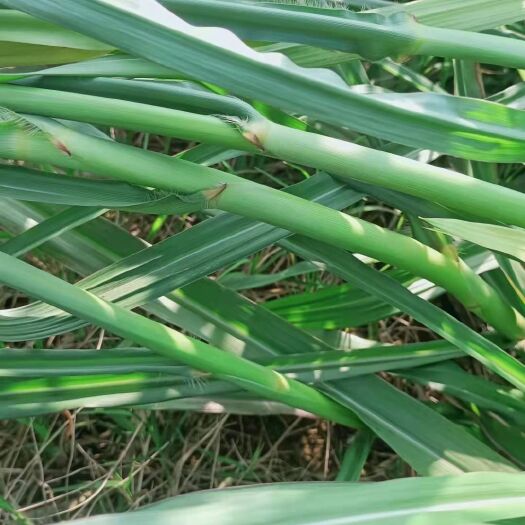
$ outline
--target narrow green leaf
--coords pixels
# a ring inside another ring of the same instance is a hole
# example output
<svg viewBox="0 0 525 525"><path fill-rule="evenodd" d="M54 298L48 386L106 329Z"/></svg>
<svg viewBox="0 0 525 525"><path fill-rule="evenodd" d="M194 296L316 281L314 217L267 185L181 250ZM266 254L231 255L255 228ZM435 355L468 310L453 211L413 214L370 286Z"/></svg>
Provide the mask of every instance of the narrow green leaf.
<svg viewBox="0 0 525 525"><path fill-rule="evenodd" d="M416 367L457 357L462 354L445 341L391 346L377 346L345 352L335 350L294 328L287 331L281 330L284 339L290 333L302 340L294 347L286 349L290 352L302 347L304 352L287 356L279 344L267 345L258 352L253 352L253 359L303 382L314 383L332 377L337 378L361 375L387 370L396 370ZM0 349L1 363L0 376L10 379L31 377L46 378L60 376L79 376L103 374L156 373L192 377L190 370L145 348L118 348L109 350L56 349L50 350ZM244 307L266 327L271 327L271 315L264 315L264 311L226 290L216 290L213 283L201 288L215 292L212 298L221 297L228 300L223 317L231 317L237 308ZM208 311L203 314L218 327L226 325L202 299L199 307ZM241 318L235 321L237 326L245 324L247 328L254 328L255 322L250 324ZM262 331L252 336L262 343L264 339ZM190 286L188 292L197 301L198 295ZM274 323L275 330L284 326L282 321ZM228 331L232 335L233 329L229 326ZM181 301L182 307L188 306ZM54 386L42 381L49 387Z"/></svg>
<svg viewBox="0 0 525 525"><path fill-rule="evenodd" d="M400 284L382 273L374 270L346 252L328 249L321 243L297 236L293 239L281 241L284 246L308 259L319 260L326 263L330 269L356 286L365 289L388 302L395 305L418 320L469 355L473 357L521 390L525 392L525 365L507 353L499 347L454 318L449 314L430 303L412 294Z"/></svg>
<svg viewBox="0 0 525 525"><path fill-rule="evenodd" d="M107 210L97 207L68 208L54 216L40 223L23 233L11 239L0 245L0 251L18 257L38 247L45 242L95 218L101 215Z"/></svg>
<svg viewBox="0 0 525 525"><path fill-rule="evenodd" d="M487 453L484 445L456 424L443 425L444 417L402 392L396 392L395 396L391 395L396 388L377 376L366 376L331 382L323 385L322 389L335 399L349 407L353 407L359 416L376 434L393 448L402 458L410 457L410 463L416 471L430 475L459 474L462 467L468 470L481 468L486 471L499 470L511 470L515 468ZM469 449L467 456L454 444L460 441ZM424 439L414 439L414 435L424 436ZM372 390L374 395L369 395Z"/></svg>
<svg viewBox="0 0 525 525"><path fill-rule="evenodd" d="M99 180L90 178L72 177L20 167L0 165L0 189L2 196L19 200L55 204L63 204L84 207L93 207L113 209L135 212L161 214L165 213L174 214L180 214L198 211L201 207L198 203L181 200L181 196L173 192L157 190L152 190L113 180Z"/></svg>
<svg viewBox="0 0 525 525"><path fill-rule="evenodd" d="M1 9L0 14L0 67L29 66L59 64L84 60L107 54L113 47L59 26L32 17L22 12Z"/></svg>
<svg viewBox="0 0 525 525"><path fill-rule="evenodd" d="M445 365L434 365L422 367L414 371L400 371L401 375L418 383L423 384L439 392L457 397L467 402L473 403L486 410L493 410L521 424L525 424L525 397L522 391L510 389L505 386L496 384L477 376L469 374L456 365L449 363Z"/></svg>
<svg viewBox="0 0 525 525"><path fill-rule="evenodd" d="M83 407L156 404L156 408L163 408L198 409L204 398L214 402L233 400L236 395L239 401L248 399L246 393L230 383L200 374L189 368L142 348L119 349L110 350L31 350L7 349L0 351L2 366L0 370L0 418L27 417L59 410ZM364 349L346 353L328 350L313 339L303 336L305 354L260 359L262 355L256 354L256 361L287 376L308 383L366 374L383 370L412 367L457 356L457 352L443 344L434 346L422 345ZM300 339L302 334L296 330L288 331L280 329L283 342L297 335ZM286 413L286 407L276 402L272 410ZM250 338L259 340L259 346L263 347L264 338L257 334ZM271 354L279 349L279 345L267 346ZM252 400L260 402L259 409L268 401L256 398ZM185 407L179 403L185 400L195 402ZM256 323L267 321L260 316ZM318 349L324 350L322 357L317 353ZM194 328L183 323L185 330ZM229 328L229 336L237 335ZM204 302L200 310L207 309ZM258 410L255 403L251 409Z"/></svg>
<svg viewBox="0 0 525 525"><path fill-rule="evenodd" d="M76 520L70 525L115 525L123 520L130 525L145 523L189 522L199 525L217 521L224 525L237 525L241 516L245 525L257 525L265 523L280 523L287 525L320 525L325 523L392 525L405 525L410 522L420 525L472 525L490 521L521 517L525 515L524 474L477 473L454 477L424 478L411 478L375 483L310 483L276 484L212 491L205 491L173 498L136 512Z"/></svg>
<svg viewBox="0 0 525 525"><path fill-rule="evenodd" d="M51 67L23 68L4 69L0 71L0 83L6 83L26 78L29 83L37 80L32 78L36 75L65 77L81 77L85 78L104 77L141 78L172 79L179 79L182 75L172 69L162 66L150 61L121 53L117 53L109 55ZM38 51L42 52L42 46L38 46ZM27 52L22 55L27 57Z"/></svg>
<svg viewBox="0 0 525 525"><path fill-rule="evenodd" d="M57 47L86 50L108 51L114 48L93 39L65 28L33 17L21 12L3 9L0 12L0 42L15 42L23 44L29 44L46 46L50 48Z"/></svg>
<svg viewBox="0 0 525 525"><path fill-rule="evenodd" d="M283 280L302 275L321 271L323 269L316 265L307 262L303 262L290 266L283 271L267 274L260 273L256 274L246 274L242 272L231 272L219 278L219 282L226 287L236 290L248 289L267 286L270 284Z"/></svg>
<svg viewBox="0 0 525 525"><path fill-rule="evenodd" d="M424 219L447 234L467 240L489 249L510 255L515 258L525 262L525 230L521 228L510 228L498 225L490 224L469 222L455 219L429 218Z"/></svg>
<svg viewBox="0 0 525 525"><path fill-rule="evenodd" d="M370 452L375 439L374 434L367 429L363 429L356 432L348 444L337 476L336 481L360 481L361 473Z"/></svg>
<svg viewBox="0 0 525 525"><path fill-rule="evenodd" d="M24 67L33 66L44 64L62 64L82 60L86 60L95 57L100 56L101 52L78 49L70 49L66 48L42 46L30 44L7 42L0 42L0 68Z"/></svg>
<svg viewBox="0 0 525 525"><path fill-rule="evenodd" d="M496 3L491 0L416 0L411 2L384 7L378 11L384 14L391 14L400 10L410 13L423 23L428 25L473 31L480 31L519 21L525 19L525 5L522 0L501 0Z"/></svg>

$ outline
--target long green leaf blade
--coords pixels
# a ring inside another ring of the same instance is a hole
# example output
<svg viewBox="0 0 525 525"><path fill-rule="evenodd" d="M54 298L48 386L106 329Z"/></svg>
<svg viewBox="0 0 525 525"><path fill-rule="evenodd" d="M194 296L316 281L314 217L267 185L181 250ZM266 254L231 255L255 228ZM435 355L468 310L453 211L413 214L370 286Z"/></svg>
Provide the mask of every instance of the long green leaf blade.
<svg viewBox="0 0 525 525"><path fill-rule="evenodd" d="M375 295L382 297L385 301L397 305L401 310L410 314L453 344L460 348L521 390L525 392L525 365L504 351L499 347L440 309L410 293L406 288L382 273L373 270L353 256L342 251L328 250L322 244L312 240L297 237L291 240L281 241L290 249L310 259L318 258L325 262L340 275L357 286L368 290Z"/></svg>
<svg viewBox="0 0 525 525"><path fill-rule="evenodd" d="M471 222L454 219L429 218L425 219L440 230L452 236L459 237L489 249L507 254L519 260L525 262L525 230L521 228L514 229L498 225Z"/></svg>
<svg viewBox="0 0 525 525"><path fill-rule="evenodd" d="M238 525L240 515L245 525L260 525L268 523L281 523L287 525L358 524L393 525L405 525L409 522L420 525L471 525L513 518L520 518L525 515L524 474L479 473L455 477L429 478L413 478L376 483L309 483L279 484L214 491L208 491L177 497L134 513L77 520L69 523L73 525L116 525L124 520L131 525L147 522L159 524L170 522L204 524L217 521L224 525Z"/></svg>
<svg viewBox="0 0 525 525"><path fill-rule="evenodd" d="M504 138L510 131L504 109L500 109L501 117L490 120L492 128L498 123L502 131L479 133L477 128L489 119L482 113L464 113L463 117L470 123L464 133L453 133L459 130L445 121L432 118L432 126L424 112L408 98L406 106L397 99L394 108L386 95L380 99L372 99L349 90L339 76L327 70L307 70L299 68L282 55L265 55L252 50L230 32L223 29L195 28L169 12L153 0L141 0L132 4L102 0L77 0L73 9L67 10L60 9L60 0L42 0L37 4L29 0L4 0L7 5L94 36L133 54L182 72L190 77L219 84L239 95L259 99L287 110L304 113L335 124L354 127L360 131L402 143L419 146L475 159L510 162L523 159L523 136ZM457 98L442 99L441 116L447 115L447 104L456 104ZM497 107L487 102L485 107L493 114ZM126 38L131 27L135 38ZM220 64L212 72L209 63ZM106 30L109 23L115 29L110 32Z"/></svg>

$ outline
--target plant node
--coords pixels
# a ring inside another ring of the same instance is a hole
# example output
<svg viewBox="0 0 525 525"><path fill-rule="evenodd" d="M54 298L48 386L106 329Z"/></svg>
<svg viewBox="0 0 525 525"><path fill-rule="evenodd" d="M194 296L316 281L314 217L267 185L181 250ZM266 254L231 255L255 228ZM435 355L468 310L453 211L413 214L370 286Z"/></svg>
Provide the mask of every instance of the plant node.
<svg viewBox="0 0 525 525"><path fill-rule="evenodd" d="M227 186L227 183L222 183L214 187L202 191L202 195L205 200L205 208L211 208L215 207L216 201L220 195L224 192Z"/></svg>

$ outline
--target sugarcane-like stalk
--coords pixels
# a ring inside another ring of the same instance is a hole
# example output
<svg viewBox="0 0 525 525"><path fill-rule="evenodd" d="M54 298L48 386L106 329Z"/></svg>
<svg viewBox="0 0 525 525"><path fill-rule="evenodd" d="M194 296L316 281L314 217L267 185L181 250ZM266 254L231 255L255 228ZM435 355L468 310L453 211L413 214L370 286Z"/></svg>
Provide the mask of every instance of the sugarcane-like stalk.
<svg viewBox="0 0 525 525"><path fill-rule="evenodd" d="M32 118L33 125L38 126L39 132L31 133L16 124L4 122L0 137L0 156L83 170L141 185L174 191L202 199L205 205L268 223L353 252L361 253L394 265L426 278L448 290L466 306L511 339L521 338L525 333L525 319L460 259L439 252L411 238L382 228L362 220L291 195L214 169L200 166L181 160L82 134L49 120Z"/></svg>
<svg viewBox="0 0 525 525"><path fill-rule="evenodd" d="M431 26L419 23L415 17L399 9L386 15L381 12L371 12L353 13L346 10L337 15L326 9L303 11L296 9L286 9L265 5L261 6L239 2L226 2L219 0L161 0L163 4L177 15L194 24L201 26L225 26L244 39L258 41L292 42L354 53L368 60L377 60L388 56L405 55L427 55L453 58L472 59L478 62L521 68L525 65L525 43L519 40L492 35Z"/></svg>
<svg viewBox="0 0 525 525"><path fill-rule="evenodd" d="M6 284L91 322L125 338L128 338L160 354L203 372L207 372L266 398L283 402L288 405L316 413L321 416L348 426L360 427L361 423L353 413L311 387L292 379L287 378L280 373L186 336L161 324L99 298L90 293L4 253L0 253L0 281Z"/></svg>
<svg viewBox="0 0 525 525"><path fill-rule="evenodd" d="M454 209L468 211L483 219L525 227L525 194L442 168L425 164L397 155L368 148L341 140L276 124L255 113L244 118L225 119L128 101L38 88L0 85L0 104L16 111L114 126L220 145L229 148L262 153L288 161L324 170L344 181L356 180L378 185L425 199Z"/></svg>
<svg viewBox="0 0 525 525"><path fill-rule="evenodd" d="M370 96L349 88L340 76L327 69L313 70L299 66L282 54L260 52L248 46L232 32L224 28L195 27L170 12L155 1L137 2L112 2L105 0L76 0L74 9L63 10L62 0L1 0L4 5L62 25L106 42L125 52L168 68L189 78L218 85L232 94L260 101L289 112L308 116L336 126L350 126L354 130L401 144L436 150L459 157L494 162L522 162L524 158L523 114L516 111L511 119L509 112L491 104L434 95L424 106L430 110L422 109L421 98ZM380 29L382 36L391 43L400 40L419 45L420 34L413 42L413 34L407 34L403 23L394 22L395 14L389 30ZM132 26L133 38L126 38ZM368 39L371 46L382 45ZM451 120L450 105L455 118ZM363 26L360 34L368 33ZM462 109L454 111L459 104Z"/></svg>

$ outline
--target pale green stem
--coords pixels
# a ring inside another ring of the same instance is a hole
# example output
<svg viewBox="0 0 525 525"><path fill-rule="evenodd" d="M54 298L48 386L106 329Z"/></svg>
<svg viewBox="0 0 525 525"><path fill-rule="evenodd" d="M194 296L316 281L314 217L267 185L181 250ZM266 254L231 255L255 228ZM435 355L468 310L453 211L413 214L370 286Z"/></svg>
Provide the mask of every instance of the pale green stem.
<svg viewBox="0 0 525 525"><path fill-rule="evenodd" d="M0 281L10 286L104 328L114 333L138 343L160 354L178 361L198 370L210 373L266 398L280 401L292 406L316 413L321 416L349 426L362 426L354 414L311 387L297 381L290 379L275 371L186 336L161 324L99 298L94 295L13 257L0 252Z"/></svg>
<svg viewBox="0 0 525 525"><path fill-rule="evenodd" d="M266 154L285 160L325 170L342 180L370 183L425 199L457 210L466 211L484 219L525 227L525 194L448 170L329 137L278 125L262 118L237 122L243 129L244 137L235 126L213 116L202 115L122 100L38 88L15 86L0 86L0 104L17 111L108 125L221 145L225 147Z"/></svg>
<svg viewBox="0 0 525 525"><path fill-rule="evenodd" d="M361 253L394 265L426 278L454 294L462 303L504 334L514 339L523 337L525 333L525 319L482 279L473 272L463 261L436 251L406 236L393 232L359 219L274 189L241 179L237 176L129 146L81 134L51 121L36 118L35 122L47 132L32 135L11 126L3 132L0 142L0 154L5 157L80 169L142 185L190 194L198 193L208 201L210 206L271 224L353 252Z"/></svg>
<svg viewBox="0 0 525 525"><path fill-rule="evenodd" d="M445 169L425 164L389 153L370 149L340 140L281 126L267 121L261 120L247 123L244 127L244 135L253 138L267 154L327 171L342 180L348 181L357 180L385 187L425 199L458 210L463 210L491 221L497 221L525 227L525 194Z"/></svg>
<svg viewBox="0 0 525 525"><path fill-rule="evenodd" d="M246 3L215 0L162 0L163 4L188 22L201 26L216 27L227 27L245 40L297 43L358 54L365 59L376 60L388 56L411 55L424 55L470 59L493 64L521 68L525 65L525 44L520 40L492 35L425 25L400 9L385 16L381 11L370 13L334 12L331 16L328 9L314 9L310 11L276 8L268 4L259 6ZM520 6L516 6L514 11L519 12Z"/></svg>

